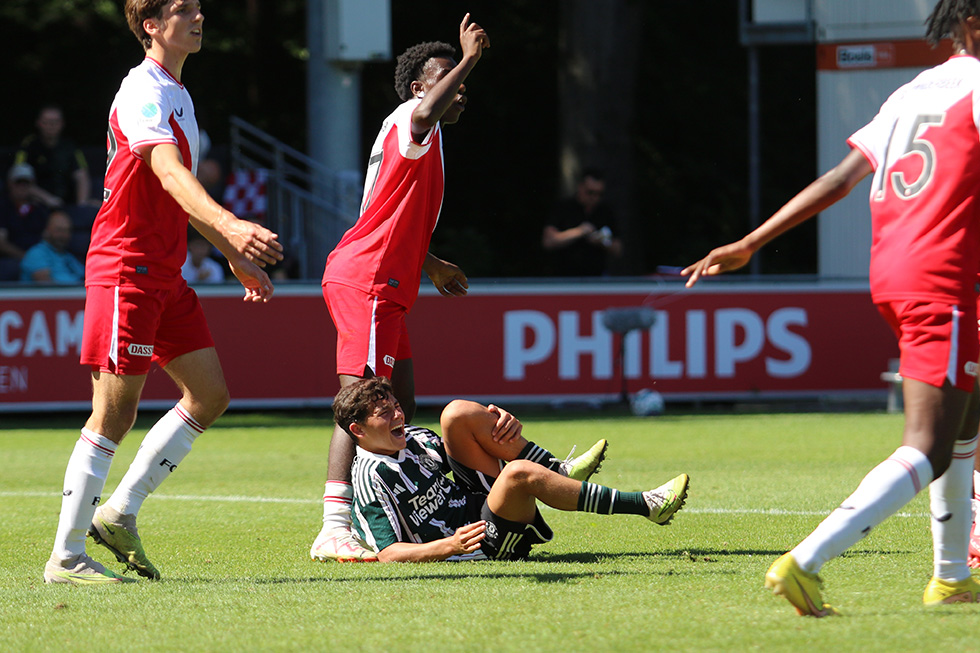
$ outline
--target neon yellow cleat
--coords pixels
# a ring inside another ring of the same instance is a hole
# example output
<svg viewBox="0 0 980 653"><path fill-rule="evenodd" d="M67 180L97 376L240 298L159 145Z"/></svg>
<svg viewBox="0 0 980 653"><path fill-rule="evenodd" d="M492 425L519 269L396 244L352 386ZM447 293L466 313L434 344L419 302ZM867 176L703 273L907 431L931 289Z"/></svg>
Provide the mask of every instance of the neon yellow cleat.
<svg viewBox="0 0 980 653"><path fill-rule="evenodd" d="M643 492L643 496L650 510L649 519L659 525L668 525L676 512L682 508L686 500L689 482L688 474L681 474L658 488Z"/></svg>
<svg viewBox="0 0 980 653"><path fill-rule="evenodd" d="M947 581L933 577L926 586L923 596L923 603L927 606L958 603L973 603L980 602L980 584L972 577L956 582Z"/></svg>
<svg viewBox="0 0 980 653"><path fill-rule="evenodd" d="M137 529L134 515L124 515L107 506L99 506L87 533L95 542L103 546L113 553L117 560L144 577L155 580L160 579L160 573L148 559L144 551Z"/></svg>
<svg viewBox="0 0 980 653"><path fill-rule="evenodd" d="M82 554L68 560L61 560L53 555L45 565L44 576L45 583L52 584L60 583L78 585L99 585L138 582L133 578L124 577L108 570L102 565L85 554Z"/></svg>
<svg viewBox="0 0 980 653"><path fill-rule="evenodd" d="M578 481L588 481L594 474L598 472L605 457L608 446L607 440L601 438L585 454L571 459L571 454L574 453L574 447L566 460L560 464L561 474Z"/></svg>
<svg viewBox="0 0 980 653"><path fill-rule="evenodd" d="M838 611L828 604L824 603L821 594L822 582L818 575L806 572L800 568L796 561L790 553L786 553L775 561L766 573L765 580L765 587L772 590L775 595L784 597L793 605L799 615L806 616L822 617L839 615Z"/></svg>

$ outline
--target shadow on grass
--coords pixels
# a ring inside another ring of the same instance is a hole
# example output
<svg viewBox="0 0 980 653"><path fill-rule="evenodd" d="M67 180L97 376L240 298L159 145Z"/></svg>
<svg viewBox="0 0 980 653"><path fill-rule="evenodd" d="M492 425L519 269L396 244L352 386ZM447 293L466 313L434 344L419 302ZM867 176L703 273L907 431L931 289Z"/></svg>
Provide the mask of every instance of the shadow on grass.
<svg viewBox="0 0 980 653"><path fill-rule="evenodd" d="M386 583L415 582L433 580L459 580L469 578L484 580L522 579L532 582L552 584L557 583L571 583L582 580L604 577L670 577L685 574L674 570L652 571L634 571L599 569L577 571L555 572L524 570L514 566L522 563L485 561L481 562L460 563L472 568L461 572L458 568L449 573L430 573L379 575L340 578L331 576L299 578L254 578L253 583L259 585L277 584L334 583L368 583L381 582ZM220 579L182 579L186 582L219 583L226 581ZM487 573L487 566L511 565L508 569ZM729 575L735 573L730 571L717 572ZM229 580L228 582L240 583L240 580ZM703 570L698 570L697 574L703 574Z"/></svg>
<svg viewBox="0 0 980 653"><path fill-rule="evenodd" d="M738 573L732 570L676 569L621 569L595 566L617 561L661 559L668 563L682 560L695 561L691 552L685 551L651 552L605 554L581 553L535 556L526 561L476 561L452 564L429 563L411 566L407 565L376 563L357 564L352 562L339 567L334 563L325 565L325 575L317 577L291 577L246 579L190 577L165 579L166 582L217 584L249 582L256 585L302 584L311 583L371 583L414 582L431 580L492 579L520 579L540 583L571 583L580 580L608 577L672 577L682 575L711 573L731 576ZM590 566L581 570L549 571L541 567L556 564L574 564ZM362 571L366 574L340 577L331 574L331 570L342 568L344 573ZM432 571L416 571L420 565Z"/></svg>

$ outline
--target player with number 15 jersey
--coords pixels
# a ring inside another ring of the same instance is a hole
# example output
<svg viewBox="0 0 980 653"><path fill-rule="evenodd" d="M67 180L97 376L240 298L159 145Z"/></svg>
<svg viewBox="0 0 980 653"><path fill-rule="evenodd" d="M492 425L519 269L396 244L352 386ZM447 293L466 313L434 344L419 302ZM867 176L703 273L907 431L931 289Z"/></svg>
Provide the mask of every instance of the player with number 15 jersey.
<svg viewBox="0 0 980 653"><path fill-rule="evenodd" d="M924 489L929 487L934 571L922 595L925 606L980 601L980 585L971 575L967 562L973 516L969 500L978 438L978 390L977 283L980 262L980 0L939 0L928 19L927 39L934 45L951 36L954 53L946 62L925 71L890 95L871 122L847 140L852 149L839 164L806 187L757 228L736 242L718 248L682 271L691 287L700 278L743 267L760 247L843 198L863 179L872 174L870 197L872 239L869 277L872 300L897 337L905 417L899 448L865 475L855 490L814 531L769 567L764 585L788 600L800 615L824 617L838 612L823 600L819 574L826 562L843 553ZM840 320L847 329L860 328L848 315Z"/></svg>
<svg viewBox="0 0 980 653"><path fill-rule="evenodd" d="M926 70L891 95L875 118L849 138L848 144L862 152L874 169L870 200L873 236L870 275L872 296L875 303L896 300L938 301L969 306L976 302L976 277L980 266L980 152L980 60L960 53L939 66Z"/></svg>

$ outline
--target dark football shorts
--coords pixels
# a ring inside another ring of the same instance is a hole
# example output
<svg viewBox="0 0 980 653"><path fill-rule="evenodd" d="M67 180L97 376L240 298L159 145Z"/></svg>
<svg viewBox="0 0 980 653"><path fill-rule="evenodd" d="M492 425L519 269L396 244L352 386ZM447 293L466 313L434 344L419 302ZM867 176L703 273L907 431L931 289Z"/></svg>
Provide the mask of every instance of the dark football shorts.
<svg viewBox="0 0 980 653"><path fill-rule="evenodd" d="M481 472L476 471L449 457L449 462L455 482L471 494L469 504L479 505L478 499L483 498L479 518L487 522L485 539L481 543L481 550L489 559L504 560L520 560L528 558L532 545L548 542L553 538L553 533L541 515L539 510L536 510L534 522L530 524L507 520L493 513L485 501L494 479ZM470 517L475 520L475 516Z"/></svg>

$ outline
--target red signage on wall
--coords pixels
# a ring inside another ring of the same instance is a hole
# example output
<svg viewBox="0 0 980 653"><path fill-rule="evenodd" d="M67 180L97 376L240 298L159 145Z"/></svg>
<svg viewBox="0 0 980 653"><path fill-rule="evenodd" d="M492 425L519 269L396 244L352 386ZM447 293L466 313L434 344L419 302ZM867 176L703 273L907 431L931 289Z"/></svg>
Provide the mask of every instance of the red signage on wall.
<svg viewBox="0 0 980 653"><path fill-rule="evenodd" d="M458 396L488 401L606 400L618 397L625 377L629 392L652 387L669 399L756 399L885 391L880 375L897 354L896 341L870 302L867 288L860 285L769 285L707 282L690 291L679 284L628 283L606 284L493 284L474 279L469 297L445 298L425 287L409 318L419 403L441 403ZM245 304L235 286L199 289L235 407L326 406L338 388L334 371L335 333L317 286L282 286L268 305ZM77 363L85 299L81 290L0 290L0 410L84 409L90 404L89 372ZM606 328L603 317L608 309L644 307L653 324L621 335ZM152 369L143 396L145 406L171 406L179 396L164 370Z"/></svg>

